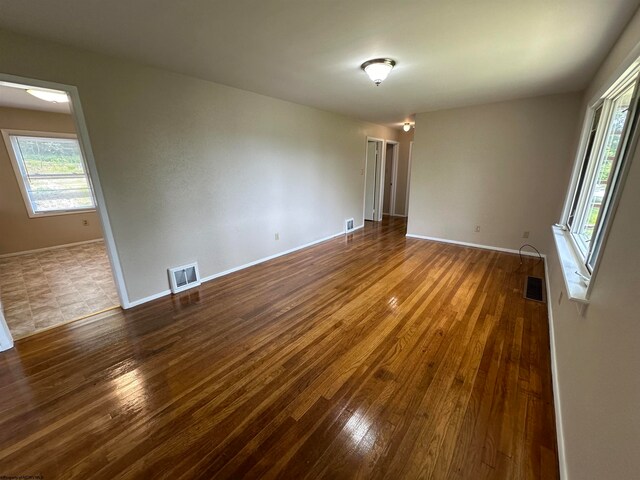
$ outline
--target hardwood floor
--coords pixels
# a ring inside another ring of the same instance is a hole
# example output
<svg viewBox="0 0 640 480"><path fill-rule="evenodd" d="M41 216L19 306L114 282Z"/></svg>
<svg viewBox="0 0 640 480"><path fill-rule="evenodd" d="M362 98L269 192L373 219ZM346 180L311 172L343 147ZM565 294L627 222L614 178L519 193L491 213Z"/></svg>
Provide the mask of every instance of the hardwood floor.
<svg viewBox="0 0 640 480"><path fill-rule="evenodd" d="M509 479L558 477L555 424L552 397L546 305L523 299L524 274L543 275L543 265L530 258L522 265L516 255L405 238L405 220L393 218L354 233L221 278L181 296L164 298L125 312L109 312L96 319L77 322L18 341L14 350L0 354L0 475L43 475L45 479L58 478L360 478Z"/></svg>

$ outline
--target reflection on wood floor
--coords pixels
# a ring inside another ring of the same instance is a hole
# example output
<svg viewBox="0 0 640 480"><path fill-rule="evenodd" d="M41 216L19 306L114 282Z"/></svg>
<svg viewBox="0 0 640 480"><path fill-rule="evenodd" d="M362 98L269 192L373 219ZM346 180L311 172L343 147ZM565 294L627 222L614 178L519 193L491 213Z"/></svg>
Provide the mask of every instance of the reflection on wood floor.
<svg viewBox="0 0 640 480"><path fill-rule="evenodd" d="M394 218L342 237L212 281L180 296L163 298L128 311L107 313L98 321L79 321L18 341L15 349L0 355L0 474L43 474L45 478L69 477L210 478L455 478L557 478L558 470L549 360L546 305L522 299L525 273L543 274L543 265L508 254L405 238L406 221Z"/></svg>

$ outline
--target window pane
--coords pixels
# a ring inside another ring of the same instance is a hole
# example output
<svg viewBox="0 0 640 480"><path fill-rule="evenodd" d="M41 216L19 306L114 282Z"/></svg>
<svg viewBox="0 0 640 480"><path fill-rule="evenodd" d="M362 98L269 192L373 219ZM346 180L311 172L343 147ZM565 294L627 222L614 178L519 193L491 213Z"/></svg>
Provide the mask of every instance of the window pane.
<svg viewBox="0 0 640 480"><path fill-rule="evenodd" d="M74 139L29 137L17 137L17 141L19 146L26 171L29 176L35 175L84 174L84 168L78 142Z"/></svg>
<svg viewBox="0 0 640 480"><path fill-rule="evenodd" d="M576 213L576 211L579 201L579 197L583 187L593 148L603 107L601 104L596 110L594 114L591 130L589 135L581 169L575 193L567 223L568 227L572 227Z"/></svg>
<svg viewBox="0 0 640 480"><path fill-rule="evenodd" d="M95 208L93 196L85 170L79 145L76 139L52 138L20 136L16 136L15 140L20 153L25 184L34 212L49 212L53 211Z"/></svg>
<svg viewBox="0 0 640 480"><path fill-rule="evenodd" d="M591 243L596 225L601 211L607 186L610 181L615 159L618 153L621 138L628 115L633 89L633 84L614 100L612 104L612 111L604 140L603 147L596 168L587 199L586 207L578 233L588 250Z"/></svg>
<svg viewBox="0 0 640 480"><path fill-rule="evenodd" d="M94 208L93 200L86 177L73 175L75 176L55 177L50 177L30 178L30 185L29 196L35 212L42 212L60 210L66 210Z"/></svg>

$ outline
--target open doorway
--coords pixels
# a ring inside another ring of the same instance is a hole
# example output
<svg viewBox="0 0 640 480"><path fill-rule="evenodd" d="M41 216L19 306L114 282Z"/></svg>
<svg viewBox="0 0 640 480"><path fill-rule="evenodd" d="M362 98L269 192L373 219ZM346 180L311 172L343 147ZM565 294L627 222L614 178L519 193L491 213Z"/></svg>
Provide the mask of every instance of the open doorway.
<svg viewBox="0 0 640 480"><path fill-rule="evenodd" d="M364 220L371 221L378 221L382 220L382 207L381 209L383 187L382 182L384 158L384 140L368 137L367 142L365 174L364 211Z"/></svg>
<svg viewBox="0 0 640 480"><path fill-rule="evenodd" d="M126 301L120 269L87 136L76 90L70 87L0 75L0 205L0 229L3 233L0 243L0 319L4 321L14 340L123 305Z"/></svg>
<svg viewBox="0 0 640 480"><path fill-rule="evenodd" d="M396 189L398 165L399 143L394 141L387 141L385 147L385 160L384 165L383 196L382 211L384 215L396 215L396 197L397 189Z"/></svg>

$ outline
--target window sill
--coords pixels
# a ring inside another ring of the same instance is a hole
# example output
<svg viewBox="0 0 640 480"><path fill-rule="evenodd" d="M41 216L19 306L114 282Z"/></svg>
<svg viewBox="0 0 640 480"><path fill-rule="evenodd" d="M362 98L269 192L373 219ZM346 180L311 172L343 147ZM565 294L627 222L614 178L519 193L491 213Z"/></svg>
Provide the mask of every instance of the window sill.
<svg viewBox="0 0 640 480"><path fill-rule="evenodd" d="M589 273L575 254L569 232L557 226L553 226L552 231L565 284L567 294L570 300L583 304L588 304L589 285L575 272L577 272L588 277Z"/></svg>
<svg viewBox="0 0 640 480"><path fill-rule="evenodd" d="M96 212L96 207L92 208L83 209L67 210L58 210L35 213L28 212L28 216L32 219L39 218L54 216L66 215L81 214Z"/></svg>

